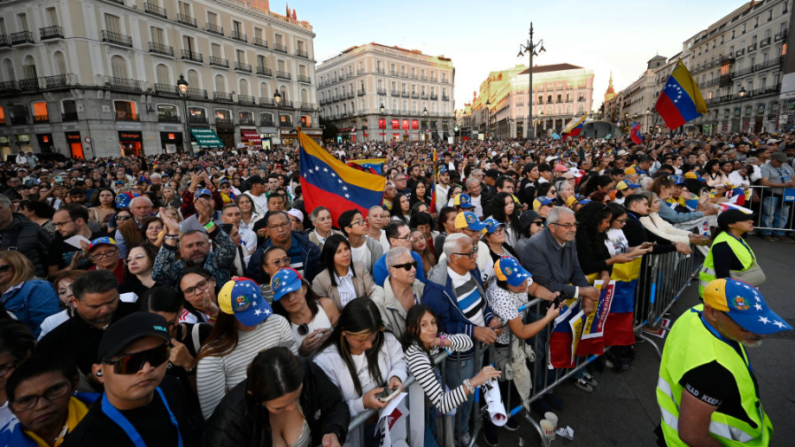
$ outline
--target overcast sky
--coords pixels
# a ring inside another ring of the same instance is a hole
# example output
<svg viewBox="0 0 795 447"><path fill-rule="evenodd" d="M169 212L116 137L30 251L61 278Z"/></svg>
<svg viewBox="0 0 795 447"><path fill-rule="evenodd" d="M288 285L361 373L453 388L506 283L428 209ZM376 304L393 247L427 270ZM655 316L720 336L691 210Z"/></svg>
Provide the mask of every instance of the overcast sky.
<svg viewBox="0 0 795 447"><path fill-rule="evenodd" d="M535 39L544 39L546 52L533 61L538 65L569 63L593 70L595 75L594 107L599 108L612 70L616 91L620 91L639 77L645 69L647 61L657 54L669 57L682 50L682 42L746 2L735 0L668 0L664 2L645 0L587 0L525 1L507 0L487 2L474 0L434 1L405 0L396 2L293 0L288 4L296 10L298 19L310 21L316 34L314 45L316 59L319 63L332 57L351 46L372 42L420 50L426 54L450 57L456 69L455 84L455 108L462 108L490 71L505 69L521 63L528 64L528 58L517 58L519 44L527 41L530 21L534 21ZM285 3L270 3L271 10L284 14Z"/></svg>

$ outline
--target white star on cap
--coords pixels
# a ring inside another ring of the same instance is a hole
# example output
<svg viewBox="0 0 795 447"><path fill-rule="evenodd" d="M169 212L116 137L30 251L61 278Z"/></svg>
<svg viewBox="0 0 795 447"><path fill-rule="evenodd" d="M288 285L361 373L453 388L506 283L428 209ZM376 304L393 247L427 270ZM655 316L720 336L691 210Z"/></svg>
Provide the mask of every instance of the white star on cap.
<svg viewBox="0 0 795 447"><path fill-rule="evenodd" d="M262 312L261 310L257 309L258 310L254 310L256 311L254 312L256 316L259 316Z"/></svg>
<svg viewBox="0 0 795 447"><path fill-rule="evenodd" d="M748 290L750 290L750 286L746 284L745 283L742 287Z"/></svg>
<svg viewBox="0 0 795 447"><path fill-rule="evenodd" d="M271 311L269 309L265 309L264 311L265 315L270 315Z"/></svg>
<svg viewBox="0 0 795 447"><path fill-rule="evenodd" d="M780 321L775 321L772 323L780 328L784 328L786 326Z"/></svg>
<svg viewBox="0 0 795 447"><path fill-rule="evenodd" d="M762 306L758 303L754 305L755 309L758 311L762 311Z"/></svg>
<svg viewBox="0 0 795 447"><path fill-rule="evenodd" d="M759 321L764 323L765 325L771 321L767 318L768 317L760 316L759 319Z"/></svg>

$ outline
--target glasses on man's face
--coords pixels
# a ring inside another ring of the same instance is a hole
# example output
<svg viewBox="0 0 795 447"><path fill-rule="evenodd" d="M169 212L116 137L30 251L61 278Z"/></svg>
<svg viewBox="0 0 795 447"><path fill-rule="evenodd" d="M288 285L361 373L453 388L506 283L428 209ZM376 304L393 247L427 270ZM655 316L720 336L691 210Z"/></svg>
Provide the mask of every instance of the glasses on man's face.
<svg viewBox="0 0 795 447"><path fill-rule="evenodd" d="M407 263L394 265L391 267L398 269L403 269L407 272L418 268L418 262L416 261L415 261Z"/></svg>
<svg viewBox="0 0 795 447"><path fill-rule="evenodd" d="M206 279L199 282L194 286L188 288L182 291L185 296L190 296L194 295L197 291L200 292L205 291L210 281Z"/></svg>
<svg viewBox="0 0 795 447"><path fill-rule="evenodd" d="M462 256L471 258L477 255L478 251L478 247L477 245L473 245L473 249L471 252L467 253L451 253L454 255Z"/></svg>
<svg viewBox="0 0 795 447"><path fill-rule="evenodd" d="M113 366L115 374L124 375L133 375L140 371L147 362L154 368L159 366L169 359L170 346L166 344L154 348L135 353L124 355L103 363Z"/></svg>
<svg viewBox="0 0 795 447"><path fill-rule="evenodd" d="M275 224L267 226L272 230L284 229L289 228L290 224L290 222L289 220L280 224Z"/></svg>
<svg viewBox="0 0 795 447"><path fill-rule="evenodd" d="M291 263L291 258L289 257L283 257L285 258L276 259L271 262L271 265L276 266L285 267L289 267Z"/></svg>
<svg viewBox="0 0 795 447"><path fill-rule="evenodd" d="M353 221L349 224L352 226L360 226L365 225L365 221L363 219L359 219L361 220Z"/></svg>
<svg viewBox="0 0 795 447"><path fill-rule="evenodd" d="M38 404L39 399L43 398L51 403L55 400L63 397L67 395L70 389L69 382L64 381L54 385L46 390L42 395L28 395L17 398L10 403L10 408L15 412L23 412L33 409Z"/></svg>
<svg viewBox="0 0 795 447"><path fill-rule="evenodd" d="M56 229L64 226L69 223L74 222L73 220L67 220L69 221L59 222L53 222L53 225Z"/></svg>
<svg viewBox="0 0 795 447"><path fill-rule="evenodd" d="M108 251L94 254L90 256L90 259L94 261L112 257L113 256L117 253L117 249L116 249Z"/></svg>
<svg viewBox="0 0 795 447"><path fill-rule="evenodd" d="M412 243L416 242L416 238L415 238L410 234L403 237L398 237L395 239L405 240L411 243Z"/></svg>
<svg viewBox="0 0 795 447"><path fill-rule="evenodd" d="M574 223L561 224L557 223L552 223L549 225L555 225L559 227L561 227L569 231L576 229L579 225L578 221Z"/></svg>

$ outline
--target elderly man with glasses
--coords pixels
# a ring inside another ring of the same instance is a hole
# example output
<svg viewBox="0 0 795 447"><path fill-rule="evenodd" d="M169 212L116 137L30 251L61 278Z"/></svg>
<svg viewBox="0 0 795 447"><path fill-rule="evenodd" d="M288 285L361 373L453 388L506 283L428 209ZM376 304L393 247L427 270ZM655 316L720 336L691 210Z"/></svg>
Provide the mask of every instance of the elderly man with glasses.
<svg viewBox="0 0 795 447"><path fill-rule="evenodd" d="M321 252L319 247L311 241L305 233L291 231L291 222L288 214L283 211L271 211L264 220L269 236L252 255L246 269L246 276L258 282L262 281L262 258L263 252L273 245L283 248L291 259L290 266L310 282L321 271L320 256Z"/></svg>

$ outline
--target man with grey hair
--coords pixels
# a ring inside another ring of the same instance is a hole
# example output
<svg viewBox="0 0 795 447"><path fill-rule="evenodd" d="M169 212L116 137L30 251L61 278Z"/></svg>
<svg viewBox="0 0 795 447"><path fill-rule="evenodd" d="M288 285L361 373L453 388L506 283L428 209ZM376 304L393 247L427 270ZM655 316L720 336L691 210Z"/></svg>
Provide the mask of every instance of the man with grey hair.
<svg viewBox="0 0 795 447"><path fill-rule="evenodd" d="M439 331L449 334L464 334L486 344L493 344L503 329L497 329L500 320L495 318L486 300L486 294L476 260L478 250L469 236L460 232L448 236L445 240L443 249L445 256L429 273L421 303L431 308L438 318L437 323ZM475 358L474 349L463 353L455 360L448 358L445 381L451 390L459 387L463 379L470 379L483 364L483 358ZM456 439L460 439L463 445L468 445L470 439L468 422L473 402L471 394L469 399L458 408L460 419L455 429Z"/></svg>
<svg viewBox="0 0 795 447"><path fill-rule="evenodd" d="M466 181L467 194L470 196L471 202L474 207L473 212L477 215L479 219L483 220L484 216L482 202L482 182L472 174Z"/></svg>
<svg viewBox="0 0 795 447"><path fill-rule="evenodd" d="M394 247L386 255L386 263L389 274L382 288L376 288L371 298L379 308L385 328L399 339L401 339L405 331L407 311L415 304L419 304L424 290L424 284L415 277L419 265L414 259L410 250L405 247Z"/></svg>
<svg viewBox="0 0 795 447"><path fill-rule="evenodd" d="M124 258L127 256L128 250L121 228L123 226L136 226L140 229L144 221L152 215L152 209L153 205L151 200L145 196L139 196L132 199L129 207L134 219L129 220L120 226L120 228L116 230L115 239L119 248L121 257Z"/></svg>
<svg viewBox="0 0 795 447"><path fill-rule="evenodd" d="M0 251L15 250L23 254L33 263L36 276L44 278L47 274L46 262L48 249L52 237L36 223L25 218L22 214L13 213L11 201L6 195L0 195Z"/></svg>
<svg viewBox="0 0 795 447"><path fill-rule="evenodd" d="M369 209L367 219L368 228L367 233L367 237L376 241L382 245L384 251L389 251L389 243L383 228L389 223L389 213L381 206L374 206Z"/></svg>

